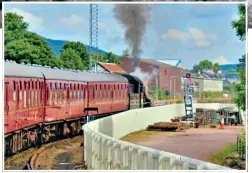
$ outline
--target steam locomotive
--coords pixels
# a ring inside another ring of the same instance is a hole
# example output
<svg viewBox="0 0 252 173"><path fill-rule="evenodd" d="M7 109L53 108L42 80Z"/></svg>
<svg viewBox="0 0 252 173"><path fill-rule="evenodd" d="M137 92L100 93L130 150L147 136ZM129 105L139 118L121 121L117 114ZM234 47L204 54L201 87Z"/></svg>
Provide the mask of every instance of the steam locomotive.
<svg viewBox="0 0 252 173"><path fill-rule="evenodd" d="M81 126L86 122L86 117L91 117L94 119L131 109L149 107L151 106L151 102L146 95L144 86L141 80L134 76L126 74L104 73L98 73L86 72L78 70L60 69L33 64L18 64L13 61L5 61L4 96L4 124L5 146L5 155L8 156L21 150L26 149L34 145L40 145L58 137L78 134L81 130Z"/></svg>

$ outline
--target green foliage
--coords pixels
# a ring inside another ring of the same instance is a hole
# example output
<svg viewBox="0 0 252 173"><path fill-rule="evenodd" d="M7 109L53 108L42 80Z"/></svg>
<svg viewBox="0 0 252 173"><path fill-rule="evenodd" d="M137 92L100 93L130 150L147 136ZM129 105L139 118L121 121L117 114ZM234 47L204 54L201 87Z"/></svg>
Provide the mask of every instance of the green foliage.
<svg viewBox="0 0 252 173"><path fill-rule="evenodd" d="M199 66L198 64L199 70L202 72L204 69L209 70L207 69L212 69L213 67L213 63L211 61L207 60L202 60L204 61L200 61Z"/></svg>
<svg viewBox="0 0 252 173"><path fill-rule="evenodd" d="M158 99L160 100L164 100L168 99L168 98L164 91L160 89L158 89Z"/></svg>
<svg viewBox="0 0 252 173"><path fill-rule="evenodd" d="M61 54L64 50L70 49L73 50L78 57L80 57L81 61L81 64L79 65L79 69L82 65L82 71L83 69L87 70L89 66L89 55L86 48L83 43L79 42L69 41L67 42L63 45L63 46L61 50ZM78 61L78 62L75 62L75 64L79 62L80 63L79 60L80 59L74 59ZM65 64L69 63L66 61L65 61L64 62ZM72 51L67 51L67 52L72 53ZM66 51L65 54L66 55ZM66 65L64 65L66 66L68 65Z"/></svg>
<svg viewBox="0 0 252 173"><path fill-rule="evenodd" d="M120 65L120 62L116 56L117 55L115 55L111 52L110 52L106 53L106 55L104 57L105 62L112 63L116 63L114 64Z"/></svg>
<svg viewBox="0 0 252 173"><path fill-rule="evenodd" d="M51 48L47 42L43 38L36 34L31 32L27 31L29 24L23 21L23 17L18 15L15 13L5 13L5 30L4 34L5 38L5 59L13 60L20 64L22 62L27 63L45 65L51 66L52 67L76 69L83 70L87 70L89 66L89 55L85 46L85 45L80 42L76 42L70 41L65 43L62 48L60 57L56 58ZM120 62L116 56L112 52L108 52L104 57L98 54L92 54L92 64L94 64L97 60L101 62L106 62L120 64Z"/></svg>
<svg viewBox="0 0 252 173"><path fill-rule="evenodd" d="M226 158L231 154L236 151L237 145L235 144L228 144L228 145L224 147L224 148L219 151L215 153L211 156L209 156L211 157L207 160L212 163L221 165L225 165Z"/></svg>
<svg viewBox="0 0 252 173"><path fill-rule="evenodd" d="M176 103L184 103L184 101L180 99L181 100L177 100Z"/></svg>
<svg viewBox="0 0 252 173"><path fill-rule="evenodd" d="M199 61L201 62L197 65L194 65L193 68L192 72L193 71L195 73L199 72L198 71L202 72L205 68L205 70L213 69L213 70L215 73L218 72L219 68L220 70L220 67L218 63L213 64L211 61L207 60L202 60L204 61Z"/></svg>
<svg viewBox="0 0 252 173"><path fill-rule="evenodd" d="M27 29L29 25L25 22L23 21L23 17L18 15L15 13L6 13L4 17L5 17L4 29L5 45L11 41L13 41L22 38L22 37L24 33Z"/></svg>
<svg viewBox="0 0 252 173"><path fill-rule="evenodd" d="M235 29L236 29L236 34L242 42L243 41L246 39L246 5L244 4L239 4L238 6L238 10L239 20L236 20L231 22L231 26Z"/></svg>
<svg viewBox="0 0 252 173"><path fill-rule="evenodd" d="M240 155L241 158L244 159L245 159L246 149L246 133L244 132L242 132L240 136L240 138L238 142L238 151Z"/></svg>
<svg viewBox="0 0 252 173"><path fill-rule="evenodd" d="M47 65L52 67L56 66L55 56L52 50L48 44L43 38L36 34L31 32L27 31L28 24L27 23L23 21L23 17L16 15L18 14L12 13L6 13L5 16L5 50L4 48L5 54L5 59L12 60L16 61L18 63L22 63L21 62L34 64Z"/></svg>
<svg viewBox="0 0 252 173"><path fill-rule="evenodd" d="M234 83L229 86L224 86L223 89L223 93L226 94L233 94L235 91L236 84Z"/></svg>
<svg viewBox="0 0 252 173"><path fill-rule="evenodd" d="M240 62L238 71L240 76L240 83L236 85L235 90L236 91L235 94L234 101L240 109L245 110L246 110L246 74L245 65L246 61L245 56L244 54L241 59L239 59ZM235 21L232 21L231 25L236 31L236 33L240 40L243 41L246 39L246 6L243 4L239 4L238 7L239 20Z"/></svg>
<svg viewBox="0 0 252 173"><path fill-rule="evenodd" d="M213 70L216 74L220 69L220 67L218 63L215 63L213 66Z"/></svg>
<svg viewBox="0 0 252 173"><path fill-rule="evenodd" d="M63 62L64 62L63 66L66 68L70 69L74 69L83 70L84 68L84 64L83 66L82 60L76 51L71 48L66 48L68 49L63 50L61 53L60 57Z"/></svg>
<svg viewBox="0 0 252 173"><path fill-rule="evenodd" d="M239 71L240 79L240 83L235 85L235 92L234 101L237 105L238 107L244 111L246 110L246 77L245 70L244 68L240 68Z"/></svg>
<svg viewBox="0 0 252 173"><path fill-rule="evenodd" d="M217 98L222 97L222 93L221 92L217 92L207 91L205 92L204 93L205 97L208 99Z"/></svg>
<svg viewBox="0 0 252 173"><path fill-rule="evenodd" d="M158 100L164 100L168 99L168 97L165 92L161 89L158 88L158 90L155 85L153 85L148 89L151 91L155 93L155 95L157 91L158 93Z"/></svg>

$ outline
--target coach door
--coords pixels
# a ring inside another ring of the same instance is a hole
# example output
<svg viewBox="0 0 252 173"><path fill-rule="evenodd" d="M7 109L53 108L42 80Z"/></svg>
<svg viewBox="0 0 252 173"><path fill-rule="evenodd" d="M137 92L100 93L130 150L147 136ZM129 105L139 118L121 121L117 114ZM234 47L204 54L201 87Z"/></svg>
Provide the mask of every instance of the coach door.
<svg viewBox="0 0 252 173"><path fill-rule="evenodd" d="M6 133L9 123L8 125L9 113L9 109L8 94L9 96L8 89L8 84L10 83L6 81L5 83L5 87L4 90L5 88L4 97L4 106L5 104L4 113L5 116L4 117L4 130Z"/></svg>

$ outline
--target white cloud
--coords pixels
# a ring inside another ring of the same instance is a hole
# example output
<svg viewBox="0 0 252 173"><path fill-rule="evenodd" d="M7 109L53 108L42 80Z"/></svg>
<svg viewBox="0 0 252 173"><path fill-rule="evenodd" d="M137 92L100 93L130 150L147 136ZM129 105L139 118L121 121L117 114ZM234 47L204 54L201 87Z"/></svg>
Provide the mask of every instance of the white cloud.
<svg viewBox="0 0 252 173"><path fill-rule="evenodd" d="M29 12L24 11L16 8L11 8L13 9L8 10L8 12L12 12L17 14L23 17L24 21L28 23L29 23L29 29L32 31L40 31L44 29L45 29L44 24L44 19L41 17L35 15Z"/></svg>
<svg viewBox="0 0 252 173"><path fill-rule="evenodd" d="M73 26L80 25L84 24L85 20L83 16L72 15L70 16L61 18L62 23L68 26Z"/></svg>
<svg viewBox="0 0 252 173"><path fill-rule="evenodd" d="M186 33L184 33L176 29L172 29L168 30L168 32L161 35L162 40L163 39L168 38L173 39L177 39L183 41L187 39L188 38L188 34Z"/></svg>
<svg viewBox="0 0 252 173"><path fill-rule="evenodd" d="M225 56L221 56L212 61L215 63L218 63L219 65L228 64L229 63L227 58L223 57Z"/></svg>
<svg viewBox="0 0 252 173"><path fill-rule="evenodd" d="M206 47L210 45L210 41L213 40L217 39L217 35L210 33L205 33L199 29L194 27L192 28L188 28L190 29L186 32L183 32L176 29L169 29L167 33L161 34L161 38L164 39L176 39L182 41L186 41L190 40L193 41L196 46L201 47Z"/></svg>

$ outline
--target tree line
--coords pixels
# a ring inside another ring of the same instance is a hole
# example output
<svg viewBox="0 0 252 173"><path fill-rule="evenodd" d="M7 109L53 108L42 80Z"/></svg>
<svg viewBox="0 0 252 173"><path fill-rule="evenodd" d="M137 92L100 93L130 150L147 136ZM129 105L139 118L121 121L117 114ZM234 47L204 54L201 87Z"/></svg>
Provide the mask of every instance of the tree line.
<svg viewBox="0 0 252 173"><path fill-rule="evenodd" d="M4 41L4 55L5 60L13 60L19 63L24 63L37 64L45 66L46 65L52 67L72 69L79 70L88 70L90 64L89 59L89 54L84 44L80 42L69 41L64 44L60 51L61 52L59 57L56 56L51 48L44 38L35 33L28 31L29 24L24 21L23 17L18 15L10 12L5 14L4 33L5 40ZM111 51L103 56L99 54L92 54L92 65L98 60L100 62L106 62L120 64L120 62L116 56Z"/></svg>

